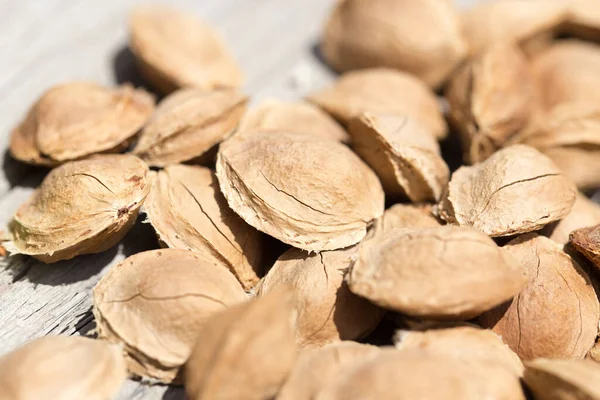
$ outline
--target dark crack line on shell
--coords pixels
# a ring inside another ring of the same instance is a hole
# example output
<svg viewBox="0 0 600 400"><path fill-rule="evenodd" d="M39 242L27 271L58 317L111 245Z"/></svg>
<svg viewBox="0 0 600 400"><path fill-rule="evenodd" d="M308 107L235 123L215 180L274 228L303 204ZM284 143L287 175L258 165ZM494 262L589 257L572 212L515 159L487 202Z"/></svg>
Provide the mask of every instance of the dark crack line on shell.
<svg viewBox="0 0 600 400"><path fill-rule="evenodd" d="M571 353L572 354L574 353L583 333L583 319L581 313L582 315L581 301L577 292L572 289L568 282L565 278L560 271L553 266L553 267L556 272L562 279L565 283L568 288L575 296L577 300L578 304L579 328L579 332L576 340L573 345L573 349Z"/></svg>
<svg viewBox="0 0 600 400"><path fill-rule="evenodd" d="M79 175L88 177L93 179L96 181L106 189L112 194L116 197L116 194L105 184L98 178L90 174L84 173L77 173L69 176L77 176Z"/></svg>
<svg viewBox="0 0 600 400"><path fill-rule="evenodd" d="M280 189L275 185L259 170L260 171L258 171L265 180L270 185L277 191L286 195L290 197L299 203L312 210L319 213L330 216L334 216L335 217L336 215L325 212L315 208L303 202L293 195L288 193L284 190Z"/></svg>
<svg viewBox="0 0 600 400"><path fill-rule="evenodd" d="M329 278L325 263L324 262L322 251L320 254L319 252L320 261L322 265L324 274L325 274L327 286L329 283Z"/></svg>
<svg viewBox="0 0 600 400"><path fill-rule="evenodd" d="M558 173L554 173L552 174L548 174L540 175L536 177L519 180L504 185L498 188L491 193L486 201L485 205L473 220L473 223L479 220L482 214L486 211L490 204L493 198L497 193L506 188L522 183L535 181L536 180L561 175Z"/></svg>
<svg viewBox="0 0 600 400"><path fill-rule="evenodd" d="M191 191L184 183L180 182L179 182L182 186L189 194L197 205L202 213L207 217L211 224L224 239L237 251L241 253L242 251L222 232L209 215L204 209L201 204Z"/></svg>
<svg viewBox="0 0 600 400"><path fill-rule="evenodd" d="M104 301L103 304L122 303L127 302L139 297L147 301L159 301L174 300L181 299L187 297L198 297L207 299L215 302L222 305L223 307L227 308L227 305L221 301L213 297L197 293L186 293L179 295L159 297L147 297L141 293L138 293L130 297L124 299Z"/></svg>

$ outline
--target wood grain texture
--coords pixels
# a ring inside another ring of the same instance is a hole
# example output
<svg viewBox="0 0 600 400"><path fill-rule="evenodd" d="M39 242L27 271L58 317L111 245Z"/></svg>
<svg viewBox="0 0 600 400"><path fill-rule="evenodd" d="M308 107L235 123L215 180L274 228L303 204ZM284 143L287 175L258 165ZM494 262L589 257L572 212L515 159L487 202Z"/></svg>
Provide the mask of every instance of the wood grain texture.
<svg viewBox="0 0 600 400"><path fill-rule="evenodd" d="M0 162L3 167L0 173L0 226L5 227L16 209L40 182L47 171L21 164L11 159L6 152L10 131L37 97L51 85L71 80L89 80L109 84L131 81L137 84L143 83L138 76L131 54L127 49L127 12L141 1L134 0L30 0L16 1L0 0ZM231 46L247 77L246 92L252 95L253 102L269 97L288 99L299 98L332 80L334 74L319 60L317 48L320 29L333 1L321 0L172 0L168 3L197 14L217 27ZM95 326L91 312L91 291L102 275L113 265L129 255L157 246L152 228L139 222L119 246L101 254L81 257L47 266L27 257L17 256L0 262L0 354L10 351L30 340L50 334L91 335ZM129 380L116 399L180 399L184 397L181 388L152 387ZM464 0L465 5L476 0Z"/></svg>

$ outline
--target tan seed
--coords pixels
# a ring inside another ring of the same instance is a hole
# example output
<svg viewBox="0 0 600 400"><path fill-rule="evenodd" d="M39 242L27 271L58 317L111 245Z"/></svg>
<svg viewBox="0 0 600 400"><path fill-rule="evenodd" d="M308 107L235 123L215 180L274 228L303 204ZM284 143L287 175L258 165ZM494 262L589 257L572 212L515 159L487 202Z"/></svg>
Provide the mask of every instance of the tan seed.
<svg viewBox="0 0 600 400"><path fill-rule="evenodd" d="M118 391L126 378L125 362L120 348L101 341L82 337L48 336L28 343L22 347L7 354L0 358L0 393L3 400L28 400L49 398L57 400L105 400L113 397Z"/></svg>
<svg viewBox="0 0 600 400"><path fill-rule="evenodd" d="M135 89L128 85L123 85L117 88L109 88L88 82L72 82L55 86L44 93L29 110L25 119L13 130L10 145L10 151L13 157L27 163L52 166L98 153L109 152L117 152L127 148L131 139L150 117L154 109L154 98L142 89Z"/></svg>
<svg viewBox="0 0 600 400"><path fill-rule="evenodd" d="M293 294L284 287L268 295L234 307L211 317L197 335L197 343L185 365L184 380L187 395L190 400L212 399L261 400L271 398L276 394L291 370L297 355L294 332Z"/></svg>
<svg viewBox="0 0 600 400"><path fill-rule="evenodd" d="M336 5L325 26L321 47L325 59L337 72L374 67L389 67L409 72L417 76L432 87L439 87L467 54L467 46L461 34L456 11L451 1L445 0L339 0Z"/></svg>
<svg viewBox="0 0 600 400"><path fill-rule="evenodd" d="M599 309L598 299L585 271L554 242L547 238L534 234L527 234L514 239L504 248L520 262L522 268L527 271L529 282L525 288L511 301L498 307L479 317L479 322L485 327L493 329L524 361L540 357L574 359L582 359L593 345L598 331Z"/></svg>
<svg viewBox="0 0 600 400"><path fill-rule="evenodd" d="M221 264L216 263L215 258L207 258L193 252L175 249L164 249L144 252L131 256L112 268L94 288L94 314L97 324L99 338L121 345L127 354L126 360L129 373L151 380L166 383L179 381L178 371L188 358L196 341L196 336L209 317L247 299L246 295L234 276Z"/></svg>
<svg viewBox="0 0 600 400"><path fill-rule="evenodd" d="M600 379L600 365L590 360L563 360L537 359L526 363L524 380L526 385L530 388L536 399L543 400L569 400L573 399L590 400L596 400L600 399L600 389L597 384Z"/></svg>
<svg viewBox="0 0 600 400"><path fill-rule="evenodd" d="M434 228L412 229L397 229L384 236L365 242L347 277L348 284L351 291L385 308L413 316L435 319L469 319L490 309L517 294L526 285L526 276L518 264L489 238L475 229L445 226Z"/></svg>
<svg viewBox="0 0 600 400"><path fill-rule="evenodd" d="M469 227L473 227L492 237L508 236L537 230L549 223L563 218L570 212L576 196L576 188L561 172L550 159L531 147L522 145L513 145L495 153L484 162L468 167L463 166L453 173L445 195L439 205L439 215L449 223Z"/></svg>
<svg viewBox="0 0 600 400"><path fill-rule="evenodd" d="M384 204L383 190L375 174L347 147L334 141L326 141L304 134L282 132L277 134L264 133L238 139L234 138L222 144L217 157L217 175L221 189L230 207L250 225L292 246L311 251L334 250L352 245L364 238L367 228L373 220L383 214Z"/></svg>
<svg viewBox="0 0 600 400"><path fill-rule="evenodd" d="M298 315L297 326L297 340L301 346L320 346L334 341L359 339L370 333L381 322L384 312L374 305L350 292L344 280L346 272L357 254L357 248L351 248L347 250L329 251L311 255L297 249L292 249L283 254L277 261L259 285L258 295L263 296L286 285L295 293L294 307Z"/></svg>
<svg viewBox="0 0 600 400"><path fill-rule="evenodd" d="M246 107L247 97L232 89L226 89L210 91L189 88L177 91L165 98L159 105L155 113L141 133L139 140L133 152L152 166L162 167L167 165L191 160L204 155L214 146L223 140L235 130L241 119Z"/></svg>
<svg viewBox="0 0 600 400"><path fill-rule="evenodd" d="M207 168L196 166L172 165L158 172L150 193L144 205L144 209L150 222L156 231L160 240L168 247L189 250L214 257L225 264L247 290L253 287L262 275L262 267L263 235L248 225L229 208L225 199L219 190L216 176Z"/></svg>
<svg viewBox="0 0 600 400"><path fill-rule="evenodd" d="M179 11L169 6L156 4L139 6L132 11L129 21L130 37L129 45L136 57L140 70L144 77L163 93L169 93L179 88L191 86L207 90L224 87L239 87L243 80L243 74L220 35L210 26L186 12Z"/></svg>
<svg viewBox="0 0 600 400"><path fill-rule="evenodd" d="M44 262L49 263L72 258L78 255L102 252L110 248L120 241L135 223L140 208L150 189L147 165L136 157L129 155L98 155L91 158L67 163L51 171L27 202L19 207L10 225L12 240L4 245L10 253L30 255Z"/></svg>
<svg viewBox="0 0 600 400"><path fill-rule="evenodd" d="M345 73L330 87L310 95L307 99L322 108L345 125L349 123L351 119L359 116L365 112L403 114L413 117L426 127L438 139L444 138L447 134L447 127L435 94L422 81L410 74L385 68L373 68Z"/></svg>

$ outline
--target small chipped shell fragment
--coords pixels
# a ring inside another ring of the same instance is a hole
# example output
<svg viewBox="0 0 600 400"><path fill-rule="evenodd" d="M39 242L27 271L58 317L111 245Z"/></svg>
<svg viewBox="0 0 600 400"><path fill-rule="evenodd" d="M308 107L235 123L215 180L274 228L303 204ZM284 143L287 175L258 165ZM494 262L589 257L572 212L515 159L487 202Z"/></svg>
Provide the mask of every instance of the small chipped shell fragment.
<svg viewBox="0 0 600 400"><path fill-rule="evenodd" d="M527 273L529 281L526 287L510 301L480 316L477 321L483 327L494 329L522 360L530 360L541 357L571 359L583 359L594 344L598 331L598 321L600 317L598 300L588 275L572 258L561 250L560 246L548 238L532 233L517 237L504 247L505 251L513 255Z"/></svg>
<svg viewBox="0 0 600 400"><path fill-rule="evenodd" d="M416 77L410 74L386 68L374 68L349 72L344 74L329 87L309 95L308 100L322 108L343 124L347 126L352 118L358 117L365 112L400 114L408 115L416 119L438 139L442 139L446 137L448 129L435 93Z"/></svg>
<svg viewBox="0 0 600 400"><path fill-rule="evenodd" d="M569 241L569 235L574 231L591 226L600 224L600 206L580 192L577 192L576 200L570 213L565 217L559 221L545 226L540 233L548 237L558 243L565 246Z"/></svg>
<svg viewBox="0 0 600 400"><path fill-rule="evenodd" d="M358 118L351 120L349 127L353 149L377 174L388 197L393 198L407 198L413 202L438 201L449 179L449 168L441 156L439 146L434 136L415 119L407 115L364 113Z"/></svg>
<svg viewBox="0 0 600 400"><path fill-rule="evenodd" d="M178 249L165 249L142 252L129 257L111 269L100 281L93 290L94 314L97 324L99 338L121 345L126 353L127 366L130 373L148 380L169 383L179 381L178 371L188 358L196 341L196 336L209 317L233 305L247 300L247 296L234 276L227 270L226 266L200 254Z"/></svg>
<svg viewBox="0 0 600 400"><path fill-rule="evenodd" d="M491 0L478 2L472 7L464 11L461 15L463 34L468 44L471 54L475 55L497 42L502 41L513 41L522 44L537 37L552 33L567 19L567 2L560 0L526 1L520 0Z"/></svg>
<svg viewBox="0 0 600 400"><path fill-rule="evenodd" d="M590 360L570 360L548 359L541 358L525 363L524 383L532 392L536 400L570 400L574 399L587 400L600 400L600 387L597 385L600 380L600 364Z"/></svg>
<svg viewBox="0 0 600 400"><path fill-rule="evenodd" d="M99 340L74 336L48 336L30 342L0 358L0 393L3 400L31 400L48 398L58 400L105 400L114 397L127 377L125 362L120 348Z"/></svg>
<svg viewBox="0 0 600 400"><path fill-rule="evenodd" d="M222 312L210 318L197 334L196 344L184 368L184 384L188 398L192 400L230 400L260 400L273 398L285 380L292 368L297 356L294 326L293 293L284 287L263 297L255 299Z"/></svg>
<svg viewBox="0 0 600 400"><path fill-rule="evenodd" d="M135 222L140 208L150 189L148 165L136 157L129 155L97 155L84 160L69 162L52 170L45 178L40 186L24 204L19 207L9 227L13 241L3 244L10 253L30 255L46 263L69 259L82 254L98 253L107 250L119 242L131 228Z"/></svg>
<svg viewBox="0 0 600 400"><path fill-rule="evenodd" d="M259 132L272 132L275 134L282 131L288 131L301 133L324 139L329 139L345 143L350 142L350 137L343 127L328 114L313 104L304 101L290 102L274 99L267 99L254 108L248 111L242 120L236 132L236 137L247 134L253 134Z"/></svg>
<svg viewBox="0 0 600 400"><path fill-rule="evenodd" d="M160 167L185 161L189 161L202 156L232 133L238 125L245 111L248 98L234 89L222 89L210 91L193 88L187 88L176 91L161 101L152 117L142 131L133 152L145 161L151 166Z"/></svg>
<svg viewBox="0 0 600 400"><path fill-rule="evenodd" d="M239 87L243 82L243 75L226 44L213 28L190 14L165 5L141 5L131 12L129 22L130 36L129 45L136 58L141 74L158 90L166 94L182 87L195 87L207 90L224 87Z"/></svg>
<svg viewBox="0 0 600 400"><path fill-rule="evenodd" d="M32 164L52 166L98 153L118 152L127 148L130 141L150 117L154 110L154 97L141 89L135 89L128 84L115 88L110 88L89 82L72 82L55 86L48 90L32 105L23 121L13 130L10 141L10 152L13 157L21 161Z"/></svg>
<svg viewBox="0 0 600 400"><path fill-rule="evenodd" d="M312 400L331 381L347 373L360 364L377 355L381 351L379 347L350 341L344 341L317 348L305 349L301 351L295 364L287 379L277 395L277 400Z"/></svg>
<svg viewBox="0 0 600 400"><path fill-rule="evenodd" d="M386 349L346 373L339 375L316 396L315 400L375 400L392 398L396 400L431 400L450 399L473 400L491 399L504 400L525 400L518 377L495 363L466 363L448 355L417 349L398 350L394 349Z"/></svg>
<svg viewBox="0 0 600 400"><path fill-rule="evenodd" d="M509 42L498 42L461 67L449 82L445 94L449 107L449 118L460 134L463 150L463 157L466 162L473 163L481 162L503 146L512 137L526 127L535 109L534 105L535 95L533 81L525 55L516 45Z"/></svg>
<svg viewBox="0 0 600 400"><path fill-rule="evenodd" d="M597 225L583 228L571 232L569 240L571 244L589 260L592 262L595 267L600 269L600 225Z"/></svg>
<svg viewBox="0 0 600 400"><path fill-rule="evenodd" d="M467 54L467 46L462 36L456 10L451 1L445 0L339 0L333 10L324 29L321 45L321 50L327 63L337 72L376 67L388 67L412 73L434 88L442 85L455 68Z"/></svg>
<svg viewBox="0 0 600 400"><path fill-rule="evenodd" d="M225 263L247 291L254 286L262 275L263 234L251 227L229 208L225 199L219 189L216 177L210 169L198 166L171 165L158 172L143 208L149 221L156 231L160 241L168 247L189 250L214 257L221 262Z"/></svg>
<svg viewBox="0 0 600 400"><path fill-rule="evenodd" d="M571 211L577 193L575 186L548 157L531 147L523 145L513 145L497 152L483 162L472 166L463 166L452 174L446 193L439 205L438 210L440 217L449 223L467 227L473 227L492 237L509 236L538 230L548 223L562 219Z"/></svg>
<svg viewBox="0 0 600 400"><path fill-rule="evenodd" d="M449 226L441 226L436 228L410 229L399 229L365 242L346 279L351 291L382 307L412 316L446 320L464 320L472 318L506 301L521 291L527 282L526 276L517 262L491 239L475 229Z"/></svg>
<svg viewBox="0 0 600 400"><path fill-rule="evenodd" d="M522 376L524 368L523 364L517 355L503 342L501 337L491 330L468 326L459 326L446 328L432 329L421 331L398 331L395 337L395 346L399 349L422 349L439 354L451 356L465 362L479 363L488 362L500 365L516 376Z"/></svg>
<svg viewBox="0 0 600 400"><path fill-rule="evenodd" d="M347 147L334 141L325 141L305 134L282 132L276 134L263 133L226 141L221 144L217 157L216 172L220 187L231 208L249 224L283 242L298 248L311 251L335 250L356 244L365 237L367 228L373 220L381 216L384 210L384 194L378 178L368 166Z"/></svg>
<svg viewBox="0 0 600 400"><path fill-rule="evenodd" d="M303 347L318 346L342 340L356 340L364 337L377 327L385 312L368 301L352 293L344 281L345 274L357 254L357 247L348 249L311 254L297 249L291 249L282 255L259 284L257 292L259 297L267 295L273 291L286 286L295 293L294 307L298 315L296 331L299 345Z"/></svg>

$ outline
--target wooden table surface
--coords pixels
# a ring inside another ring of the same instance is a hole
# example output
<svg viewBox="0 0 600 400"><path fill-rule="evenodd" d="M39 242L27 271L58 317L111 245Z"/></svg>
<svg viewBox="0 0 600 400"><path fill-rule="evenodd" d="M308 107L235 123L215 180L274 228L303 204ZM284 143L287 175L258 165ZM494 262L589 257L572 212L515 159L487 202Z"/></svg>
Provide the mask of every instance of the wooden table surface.
<svg viewBox="0 0 600 400"><path fill-rule="evenodd" d="M142 2L135 0L0 0L0 164L0 229L6 226L16 209L39 184L47 171L23 165L11 159L6 151L11 129L22 117L32 102L48 88L57 83L73 80L90 80L105 84L114 84L129 81L141 85L131 54L127 48L127 15L131 7ZM231 46L247 77L246 92L252 95L253 102L269 97L297 99L331 81L334 75L319 60L317 48L320 29L333 0L170 0L170 4L192 11L217 27ZM91 311L91 291L102 275L113 265L129 255L152 248L157 244L150 226L138 223L121 244L102 254L81 257L47 266L28 257L16 256L0 262L0 355L36 338L51 334L82 335L89 333L95 327ZM162 386L151 387L128 380L116 399L180 399L184 397L181 389ZM462 7L477 0L462 0Z"/></svg>

